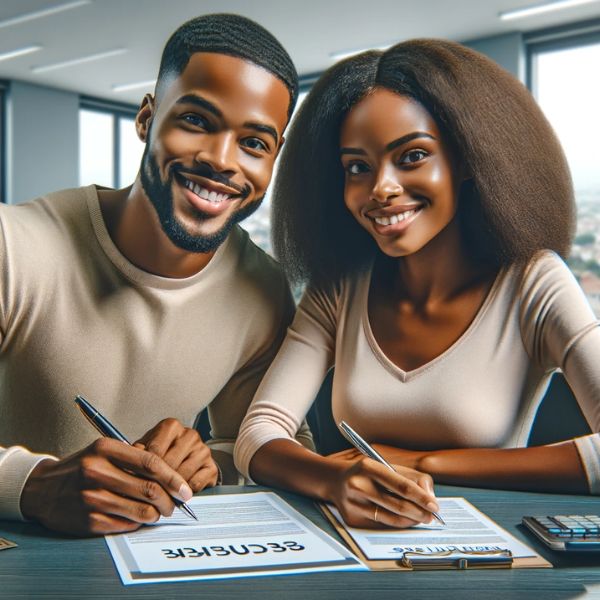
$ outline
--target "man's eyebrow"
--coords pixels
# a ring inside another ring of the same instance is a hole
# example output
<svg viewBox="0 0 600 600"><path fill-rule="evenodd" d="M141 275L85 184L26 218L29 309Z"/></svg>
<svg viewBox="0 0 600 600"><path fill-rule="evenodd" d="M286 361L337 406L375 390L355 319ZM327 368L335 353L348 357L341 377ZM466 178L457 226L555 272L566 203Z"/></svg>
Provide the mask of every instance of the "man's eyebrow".
<svg viewBox="0 0 600 600"><path fill-rule="evenodd" d="M355 154L356 155L367 155L366 151L363 150L359 148L358 148L345 147L341 149L341 155Z"/></svg>
<svg viewBox="0 0 600 600"><path fill-rule="evenodd" d="M196 106L204 109L211 113L220 118L223 116L221 111L215 106L210 102L206 100L200 96L196 94L188 94L178 99L176 103L177 105L184 104L192 104Z"/></svg>
<svg viewBox="0 0 600 600"><path fill-rule="evenodd" d="M268 125L263 124L254 122L245 122L243 127L255 130L255 131L267 134L273 137L276 145L279 138L276 129Z"/></svg>
<svg viewBox="0 0 600 600"><path fill-rule="evenodd" d="M435 140L435 138L429 134L424 132L414 132L406 135L393 141L386 146L386 150L389 152L415 139L424 138Z"/></svg>

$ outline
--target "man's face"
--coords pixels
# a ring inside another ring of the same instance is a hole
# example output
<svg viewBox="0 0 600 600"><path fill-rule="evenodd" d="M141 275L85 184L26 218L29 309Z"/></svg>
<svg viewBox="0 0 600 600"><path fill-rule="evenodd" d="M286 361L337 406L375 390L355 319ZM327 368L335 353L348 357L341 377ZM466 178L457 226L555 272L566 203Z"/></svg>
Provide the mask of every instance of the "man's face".
<svg viewBox="0 0 600 600"><path fill-rule="evenodd" d="M187 251L205 253L214 251L225 239L231 228L258 208L270 181L274 163L282 143L290 97L286 86L271 73L246 60L213 53L195 53L183 73L168 86L157 107L148 96L138 115L137 125L140 137L146 144L140 174L142 186L156 211L162 228L173 244Z"/></svg>

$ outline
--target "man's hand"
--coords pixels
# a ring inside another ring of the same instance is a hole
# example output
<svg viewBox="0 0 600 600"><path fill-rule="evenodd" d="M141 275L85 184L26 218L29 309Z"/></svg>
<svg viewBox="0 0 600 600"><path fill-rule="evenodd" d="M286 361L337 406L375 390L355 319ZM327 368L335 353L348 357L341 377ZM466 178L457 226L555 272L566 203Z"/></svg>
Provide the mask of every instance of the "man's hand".
<svg viewBox="0 0 600 600"><path fill-rule="evenodd" d="M152 453L159 457L184 478L194 492L198 492L205 488L216 485L218 477L218 468L212 457L210 450L202 441L198 432L193 429L185 427L176 419L170 418L160 422L133 445Z"/></svg>
<svg viewBox="0 0 600 600"><path fill-rule="evenodd" d="M132 531L144 524L156 522L162 516L170 516L175 508L170 495L186 502L194 495L183 477L155 454L108 438L101 438L85 449L61 461L44 460L35 467L26 482L21 497L21 511L26 518L35 519L54 531L76 535L92 534L96 535Z"/></svg>

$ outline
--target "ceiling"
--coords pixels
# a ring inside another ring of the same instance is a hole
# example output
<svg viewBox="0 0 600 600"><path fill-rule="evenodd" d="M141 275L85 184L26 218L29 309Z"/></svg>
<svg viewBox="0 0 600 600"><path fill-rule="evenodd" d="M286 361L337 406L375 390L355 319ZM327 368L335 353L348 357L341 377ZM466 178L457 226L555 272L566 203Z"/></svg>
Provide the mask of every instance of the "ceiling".
<svg viewBox="0 0 600 600"><path fill-rule="evenodd" d="M118 92L112 90L113 86L155 79L162 49L170 34L183 22L198 15L214 12L232 12L246 15L269 29L289 51L301 75L324 70L332 64L331 53L387 44L415 37L444 37L458 42L515 31L528 31L600 17L600 1L550 13L511 21L502 21L497 17L500 11L538 4L540 0L252 0L94 0L87 4L37 19L2 27L1 21L65 3L70 0L1 0L0 5L0 54L28 46L39 45L44 48L33 53L0 61L0 78L20 80L120 102L137 104L150 87ZM32 73L32 68L92 55L112 50L126 50L119 54L77 65L73 65L43 73Z"/></svg>

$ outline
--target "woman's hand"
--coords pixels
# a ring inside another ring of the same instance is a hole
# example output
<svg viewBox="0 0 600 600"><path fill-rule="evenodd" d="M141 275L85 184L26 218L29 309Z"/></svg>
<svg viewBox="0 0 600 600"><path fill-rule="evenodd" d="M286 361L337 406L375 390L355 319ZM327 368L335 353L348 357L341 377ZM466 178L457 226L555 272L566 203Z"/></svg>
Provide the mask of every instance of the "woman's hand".
<svg viewBox="0 0 600 600"><path fill-rule="evenodd" d="M377 528L385 526L396 528L404 528L420 523L427 523L431 521L433 512L440 511L433 492L433 480L429 475L401 466L394 466L397 472L393 472L384 465L368 458L363 458L349 464L347 468L339 471L338 477L333 480L329 495L337 507L346 524L356 527L367 528Z"/></svg>
<svg viewBox="0 0 600 600"><path fill-rule="evenodd" d="M419 471L421 459L429 454L428 452L418 451L412 451L381 444L373 444L372 446L388 463L405 467ZM330 458L355 462L362 459L364 456L356 447L333 454L329 455Z"/></svg>

